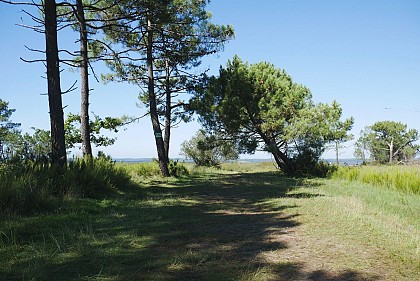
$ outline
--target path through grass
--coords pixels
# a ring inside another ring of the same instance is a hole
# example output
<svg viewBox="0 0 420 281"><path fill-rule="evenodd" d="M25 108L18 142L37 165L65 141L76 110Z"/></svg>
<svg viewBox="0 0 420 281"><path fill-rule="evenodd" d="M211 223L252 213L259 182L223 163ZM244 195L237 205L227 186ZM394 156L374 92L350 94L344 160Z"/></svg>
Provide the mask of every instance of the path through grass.
<svg viewBox="0 0 420 281"><path fill-rule="evenodd" d="M169 180L155 179L141 182L142 187L132 186L123 194L101 200L80 200L67 201L57 212L18 218L8 218L0 223L0 276L1 280L241 280L419 280L419 252L410 248L418 244L419 224L410 220L401 222L398 226L412 232L398 232L399 238L395 240L385 232L387 228L386 223L379 225L377 220L396 222L392 212L382 212L380 207L371 208L367 199L340 191L344 184L337 181L305 181L283 177L276 172L267 170L263 172L198 174L185 179ZM399 248L392 244L404 240Z"/></svg>

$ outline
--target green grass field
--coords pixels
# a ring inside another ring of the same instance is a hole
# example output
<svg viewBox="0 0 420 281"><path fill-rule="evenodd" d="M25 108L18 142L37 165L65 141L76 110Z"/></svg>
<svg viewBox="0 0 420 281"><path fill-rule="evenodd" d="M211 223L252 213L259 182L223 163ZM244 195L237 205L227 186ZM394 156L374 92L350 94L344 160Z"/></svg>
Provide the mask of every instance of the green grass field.
<svg viewBox="0 0 420 281"><path fill-rule="evenodd" d="M135 182L131 185L97 199L66 199L56 209L27 216L9 216L0 221L0 280L242 280L324 280L328 281L349 280L420 280L420 195L396 189L339 179L298 179L285 177L278 172L271 163L247 164L224 164L222 169L194 169L191 165L189 175L166 179L153 175L144 176L144 167L126 166Z"/></svg>

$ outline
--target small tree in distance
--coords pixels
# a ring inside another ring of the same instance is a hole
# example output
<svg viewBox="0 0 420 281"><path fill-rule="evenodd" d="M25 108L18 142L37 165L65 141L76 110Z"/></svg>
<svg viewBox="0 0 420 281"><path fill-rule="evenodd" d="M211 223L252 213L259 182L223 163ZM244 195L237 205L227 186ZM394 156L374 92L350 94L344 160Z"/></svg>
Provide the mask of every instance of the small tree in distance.
<svg viewBox="0 0 420 281"><path fill-rule="evenodd" d="M349 132L353 126L355 118L351 117L343 121L339 120L342 114L342 110L339 105L335 100L331 105L336 109L330 112L336 116L333 116L331 123L330 135L329 138L333 141L331 141L333 149L335 152L336 160L336 164L339 164L339 155L340 149L344 148L343 143L351 140L355 137L351 134Z"/></svg>
<svg viewBox="0 0 420 281"><path fill-rule="evenodd" d="M224 161L233 160L237 160L239 157L239 151L231 141L223 140L218 139L217 136L213 135L206 134L205 130L199 130L190 140L184 141L181 145L181 155L185 156L188 159L192 159L197 166L218 166Z"/></svg>
<svg viewBox="0 0 420 281"><path fill-rule="evenodd" d="M408 161L414 158L420 149L420 145L414 143L420 138L417 129L407 129L407 125L400 122L390 121L379 121L361 131L361 135L356 144L355 156L359 158L366 157L365 151L368 152L372 160L380 163L394 163L394 161Z"/></svg>

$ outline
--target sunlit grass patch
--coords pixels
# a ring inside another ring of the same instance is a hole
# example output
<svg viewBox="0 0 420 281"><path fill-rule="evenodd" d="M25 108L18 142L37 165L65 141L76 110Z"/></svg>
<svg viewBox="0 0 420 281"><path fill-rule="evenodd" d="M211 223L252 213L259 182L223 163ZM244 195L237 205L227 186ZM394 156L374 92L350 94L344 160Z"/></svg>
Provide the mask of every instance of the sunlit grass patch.
<svg viewBox="0 0 420 281"><path fill-rule="evenodd" d="M420 166L358 166L356 167L339 167L332 175L333 178L338 178L353 181L358 181L371 184L382 187L393 188L405 192L420 194Z"/></svg>

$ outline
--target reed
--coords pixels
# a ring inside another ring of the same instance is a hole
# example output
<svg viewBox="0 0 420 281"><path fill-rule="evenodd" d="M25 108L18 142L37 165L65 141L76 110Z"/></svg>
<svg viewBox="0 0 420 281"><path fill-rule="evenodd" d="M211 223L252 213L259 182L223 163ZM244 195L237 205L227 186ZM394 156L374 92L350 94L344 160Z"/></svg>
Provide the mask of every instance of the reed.
<svg viewBox="0 0 420 281"><path fill-rule="evenodd" d="M338 170L332 173L332 178L349 180L350 181L359 181L364 183L396 189L408 193L420 194L420 166L358 166L356 167L339 167Z"/></svg>

